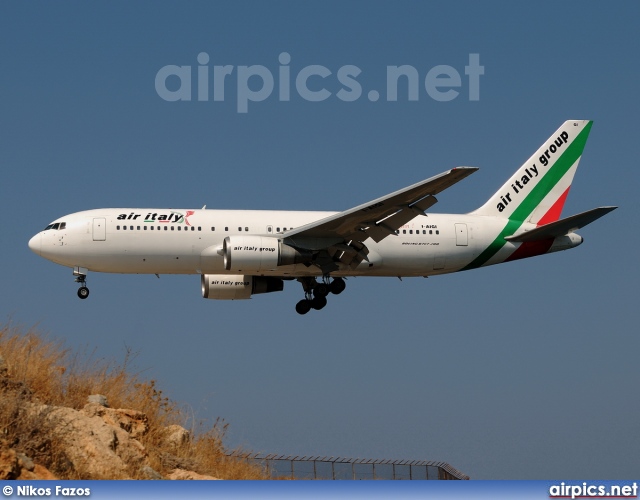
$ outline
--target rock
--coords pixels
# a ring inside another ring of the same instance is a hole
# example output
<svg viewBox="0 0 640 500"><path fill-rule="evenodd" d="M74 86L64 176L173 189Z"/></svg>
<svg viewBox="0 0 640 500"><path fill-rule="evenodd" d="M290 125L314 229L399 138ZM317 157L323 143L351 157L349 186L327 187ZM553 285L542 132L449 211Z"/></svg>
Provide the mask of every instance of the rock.
<svg viewBox="0 0 640 500"><path fill-rule="evenodd" d="M145 464L140 470L141 475L145 478L151 480L161 480L165 478L159 473L149 466Z"/></svg>
<svg viewBox="0 0 640 500"><path fill-rule="evenodd" d="M58 441L57 445L80 475L87 479L98 479L102 478L117 479L130 479L129 471L138 469L148 464L146 451L140 442L134 439L124 430L118 426L108 424L97 414L88 415L84 412L62 407L50 407L43 405L32 405L32 411L44 414L52 427L54 436ZM92 406L105 409L93 402Z"/></svg>
<svg viewBox="0 0 640 500"><path fill-rule="evenodd" d="M185 457L178 457L172 454L168 453L161 453L160 458L162 468L166 470L177 469L191 470L197 468L198 464L194 459Z"/></svg>
<svg viewBox="0 0 640 500"><path fill-rule="evenodd" d="M93 394L95 395L89 395L87 398L88 403L94 403L104 407L108 407L108 404L106 396L98 394Z"/></svg>
<svg viewBox="0 0 640 500"><path fill-rule="evenodd" d="M35 467L35 465L33 461L27 456L23 453L18 453L17 456L21 469L24 469L28 471L33 471Z"/></svg>
<svg viewBox="0 0 640 500"><path fill-rule="evenodd" d="M219 480L219 478L207 475L202 475L195 472L181 469L174 469L167 477L171 480Z"/></svg>
<svg viewBox="0 0 640 500"><path fill-rule="evenodd" d="M16 479L20 474L21 469L19 464L19 460L15 451L10 448L6 440L2 439L0 441L0 480L7 480Z"/></svg>
<svg viewBox="0 0 640 500"><path fill-rule="evenodd" d="M22 470L20 476L16 479L21 480L57 480L58 478L47 469L39 464L35 464L33 471Z"/></svg>
<svg viewBox="0 0 640 500"><path fill-rule="evenodd" d="M163 429L164 440L166 444L175 449L180 447L189 443L191 439L191 436L189 431L183 427L178 425L170 425Z"/></svg>
<svg viewBox="0 0 640 500"><path fill-rule="evenodd" d="M18 453L9 447L6 440L0 438L0 480L28 480L35 479L52 480L59 479L43 466L36 464L27 456L23 453Z"/></svg>
<svg viewBox="0 0 640 500"><path fill-rule="evenodd" d="M58 478L46 468L38 464L36 464L33 472L36 476L36 479L47 480L57 480Z"/></svg>
<svg viewBox="0 0 640 500"><path fill-rule="evenodd" d="M99 416L106 424L122 429L131 435L132 438L136 439L142 436L148 432L148 420L147 415L139 411L127 409L114 409L106 408L96 403L89 403L83 408L82 412L89 417Z"/></svg>

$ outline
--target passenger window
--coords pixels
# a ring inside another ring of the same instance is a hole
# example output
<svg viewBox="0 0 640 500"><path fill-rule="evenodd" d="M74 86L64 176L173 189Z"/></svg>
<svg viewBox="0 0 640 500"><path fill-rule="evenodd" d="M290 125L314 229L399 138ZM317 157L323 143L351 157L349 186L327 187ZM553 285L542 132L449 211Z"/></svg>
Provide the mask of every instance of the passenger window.
<svg viewBox="0 0 640 500"><path fill-rule="evenodd" d="M123 226L123 230L126 230L127 228L127 226Z"/></svg>
<svg viewBox="0 0 640 500"><path fill-rule="evenodd" d="M120 226L118 224L117 229L118 230L120 230Z"/></svg>
<svg viewBox="0 0 640 500"><path fill-rule="evenodd" d="M409 234L413 234L413 230L409 230Z"/></svg>
<svg viewBox="0 0 640 500"><path fill-rule="evenodd" d="M242 231L242 227L238 227L238 231L241 232Z"/></svg>
<svg viewBox="0 0 640 500"><path fill-rule="evenodd" d="M211 227L211 231L215 231L215 227Z"/></svg>
<svg viewBox="0 0 640 500"><path fill-rule="evenodd" d="M249 231L248 227L245 227L245 231Z"/></svg>
<svg viewBox="0 0 640 500"><path fill-rule="evenodd" d="M406 234L406 230L403 230L403 234Z"/></svg>
<svg viewBox="0 0 640 500"><path fill-rule="evenodd" d="M137 226L137 230L139 231L141 229L140 226Z"/></svg>
<svg viewBox="0 0 640 500"><path fill-rule="evenodd" d="M171 230L174 231L175 227L173 226L171 226Z"/></svg>
<svg viewBox="0 0 640 500"><path fill-rule="evenodd" d="M147 230L147 226L143 226L143 230Z"/></svg>
<svg viewBox="0 0 640 500"><path fill-rule="evenodd" d="M154 230L154 226L150 226L150 230Z"/></svg>
<svg viewBox="0 0 640 500"><path fill-rule="evenodd" d="M439 230L436 230L436 235L439 235Z"/></svg>
<svg viewBox="0 0 640 500"><path fill-rule="evenodd" d="M164 226L164 230L167 231L168 229L168 227L166 226Z"/></svg>
<svg viewBox="0 0 640 500"><path fill-rule="evenodd" d="M228 231L228 227L225 227L225 231Z"/></svg>
<svg viewBox="0 0 640 500"><path fill-rule="evenodd" d="M130 226L130 230L133 230L134 228L134 226Z"/></svg>
<svg viewBox="0 0 640 500"><path fill-rule="evenodd" d="M277 232L280 232L280 228L278 226L276 229Z"/></svg>
<svg viewBox="0 0 640 500"><path fill-rule="evenodd" d="M198 231L201 231L201 227L199 225L198 227Z"/></svg>
<svg viewBox="0 0 640 500"><path fill-rule="evenodd" d="M432 235L433 233L433 231L431 230L429 230L429 234Z"/></svg>
<svg viewBox="0 0 640 500"><path fill-rule="evenodd" d="M181 226L178 226L178 231L181 231Z"/></svg>

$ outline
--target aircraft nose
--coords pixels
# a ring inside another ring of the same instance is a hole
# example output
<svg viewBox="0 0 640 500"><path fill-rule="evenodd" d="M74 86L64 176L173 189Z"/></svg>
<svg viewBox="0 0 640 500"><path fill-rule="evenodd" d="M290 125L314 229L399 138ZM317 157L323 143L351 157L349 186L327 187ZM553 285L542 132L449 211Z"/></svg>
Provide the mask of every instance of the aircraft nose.
<svg viewBox="0 0 640 500"><path fill-rule="evenodd" d="M31 250L38 255L41 255L41 233L38 233L38 234L34 236L29 240L28 245Z"/></svg>

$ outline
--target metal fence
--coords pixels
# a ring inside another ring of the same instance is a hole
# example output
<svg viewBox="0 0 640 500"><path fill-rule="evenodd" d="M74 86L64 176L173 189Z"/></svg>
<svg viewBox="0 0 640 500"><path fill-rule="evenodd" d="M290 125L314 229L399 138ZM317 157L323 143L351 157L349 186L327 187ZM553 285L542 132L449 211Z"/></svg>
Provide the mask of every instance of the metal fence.
<svg viewBox="0 0 640 500"><path fill-rule="evenodd" d="M272 478L311 479L346 480L367 480L375 479L398 480L468 480L469 477L445 462L405 460L359 459L336 457L268 455L254 453L236 454L230 455L251 462L263 465Z"/></svg>

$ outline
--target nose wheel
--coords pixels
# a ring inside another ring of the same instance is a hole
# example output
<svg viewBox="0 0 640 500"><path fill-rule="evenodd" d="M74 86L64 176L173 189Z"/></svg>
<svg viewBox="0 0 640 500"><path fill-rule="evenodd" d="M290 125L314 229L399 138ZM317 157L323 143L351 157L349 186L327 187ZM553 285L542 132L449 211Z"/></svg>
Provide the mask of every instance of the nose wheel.
<svg viewBox="0 0 640 500"><path fill-rule="evenodd" d="M84 299L88 298L89 294L89 290L86 286L86 275L84 274L76 274L74 271L74 275L76 275L75 282L79 283L81 285L77 292L77 294L80 299Z"/></svg>

